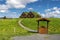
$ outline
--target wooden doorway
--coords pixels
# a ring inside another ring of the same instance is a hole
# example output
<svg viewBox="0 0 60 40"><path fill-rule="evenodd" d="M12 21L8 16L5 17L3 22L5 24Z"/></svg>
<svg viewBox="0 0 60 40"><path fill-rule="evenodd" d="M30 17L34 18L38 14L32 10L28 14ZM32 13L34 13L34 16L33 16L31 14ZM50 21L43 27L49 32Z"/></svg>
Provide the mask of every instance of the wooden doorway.
<svg viewBox="0 0 60 40"><path fill-rule="evenodd" d="M48 34L48 26L49 20L45 18L42 18L38 19L38 33L43 34ZM47 27L43 26L44 25L40 26L39 23L41 21L46 21L47 23Z"/></svg>

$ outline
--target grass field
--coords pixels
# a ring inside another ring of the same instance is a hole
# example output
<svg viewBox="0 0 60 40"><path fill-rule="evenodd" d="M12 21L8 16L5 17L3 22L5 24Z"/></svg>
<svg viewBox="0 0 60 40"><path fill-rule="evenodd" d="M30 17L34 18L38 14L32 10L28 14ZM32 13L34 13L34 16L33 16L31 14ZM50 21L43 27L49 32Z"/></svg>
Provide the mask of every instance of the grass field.
<svg viewBox="0 0 60 40"><path fill-rule="evenodd" d="M32 33L30 33L22 28L18 25L18 21L21 19L0 19L0 40L11 40L8 38L15 36L19 36L31 34Z"/></svg>
<svg viewBox="0 0 60 40"><path fill-rule="evenodd" d="M28 35L33 34L25 30L18 25L18 21L21 19L0 19L0 40L10 40L11 37L16 36L21 36ZM60 19L58 18L50 18L49 21L50 19L49 28L49 33L51 34L55 33L56 34L60 34ZM28 27L29 28L36 30L37 30L37 20L36 22L37 18L27 18L22 20L22 24ZM43 23L42 22L42 24L43 24Z"/></svg>
<svg viewBox="0 0 60 40"><path fill-rule="evenodd" d="M48 29L49 34L60 34L60 19L58 18L49 18L50 21ZM24 25L27 27L31 28L32 29L37 30L38 25L37 24L37 18L32 19L32 18L29 19L27 18L23 20L22 23ZM41 21L41 23L42 25L43 23L46 27L46 22L42 23ZM41 26L41 25L40 24L40 26ZM45 24L44 24L44 23L45 23Z"/></svg>

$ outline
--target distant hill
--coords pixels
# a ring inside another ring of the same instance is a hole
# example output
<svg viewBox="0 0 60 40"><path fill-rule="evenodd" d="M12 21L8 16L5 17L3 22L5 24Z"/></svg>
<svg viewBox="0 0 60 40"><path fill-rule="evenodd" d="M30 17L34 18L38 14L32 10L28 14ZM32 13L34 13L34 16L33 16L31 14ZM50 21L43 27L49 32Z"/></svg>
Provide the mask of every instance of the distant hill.
<svg viewBox="0 0 60 40"><path fill-rule="evenodd" d="M33 12L32 11L28 12L23 12L20 17L21 18L38 18L42 16L37 13L38 12Z"/></svg>

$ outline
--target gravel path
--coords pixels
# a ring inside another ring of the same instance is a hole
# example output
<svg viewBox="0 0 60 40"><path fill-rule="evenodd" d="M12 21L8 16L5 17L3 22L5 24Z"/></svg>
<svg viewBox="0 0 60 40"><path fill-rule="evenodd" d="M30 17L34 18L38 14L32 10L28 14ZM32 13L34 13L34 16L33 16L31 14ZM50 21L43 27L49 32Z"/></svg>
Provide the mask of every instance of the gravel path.
<svg viewBox="0 0 60 40"><path fill-rule="evenodd" d="M22 21L21 19L18 23L20 26L21 27L28 31L33 32L37 32L37 30L33 30L29 28L28 28L25 26L21 24L21 20Z"/></svg>
<svg viewBox="0 0 60 40"><path fill-rule="evenodd" d="M35 35L27 36L17 36L12 38L12 40L60 40L60 35L53 35L41 34L33 34Z"/></svg>

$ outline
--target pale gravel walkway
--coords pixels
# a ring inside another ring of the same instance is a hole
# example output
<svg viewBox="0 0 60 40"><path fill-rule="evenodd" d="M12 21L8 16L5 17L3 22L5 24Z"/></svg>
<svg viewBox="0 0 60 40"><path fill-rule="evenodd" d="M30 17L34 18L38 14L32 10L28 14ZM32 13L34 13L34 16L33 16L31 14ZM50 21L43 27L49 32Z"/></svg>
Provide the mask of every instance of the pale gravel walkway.
<svg viewBox="0 0 60 40"><path fill-rule="evenodd" d="M37 32L37 30L33 30L29 28L28 28L25 26L21 24L21 20L22 21L21 19L18 23L21 27L28 31L33 32Z"/></svg>
<svg viewBox="0 0 60 40"><path fill-rule="evenodd" d="M35 35L27 36L17 36L12 38L12 40L60 40L60 35L53 35L41 34L33 34Z"/></svg>

